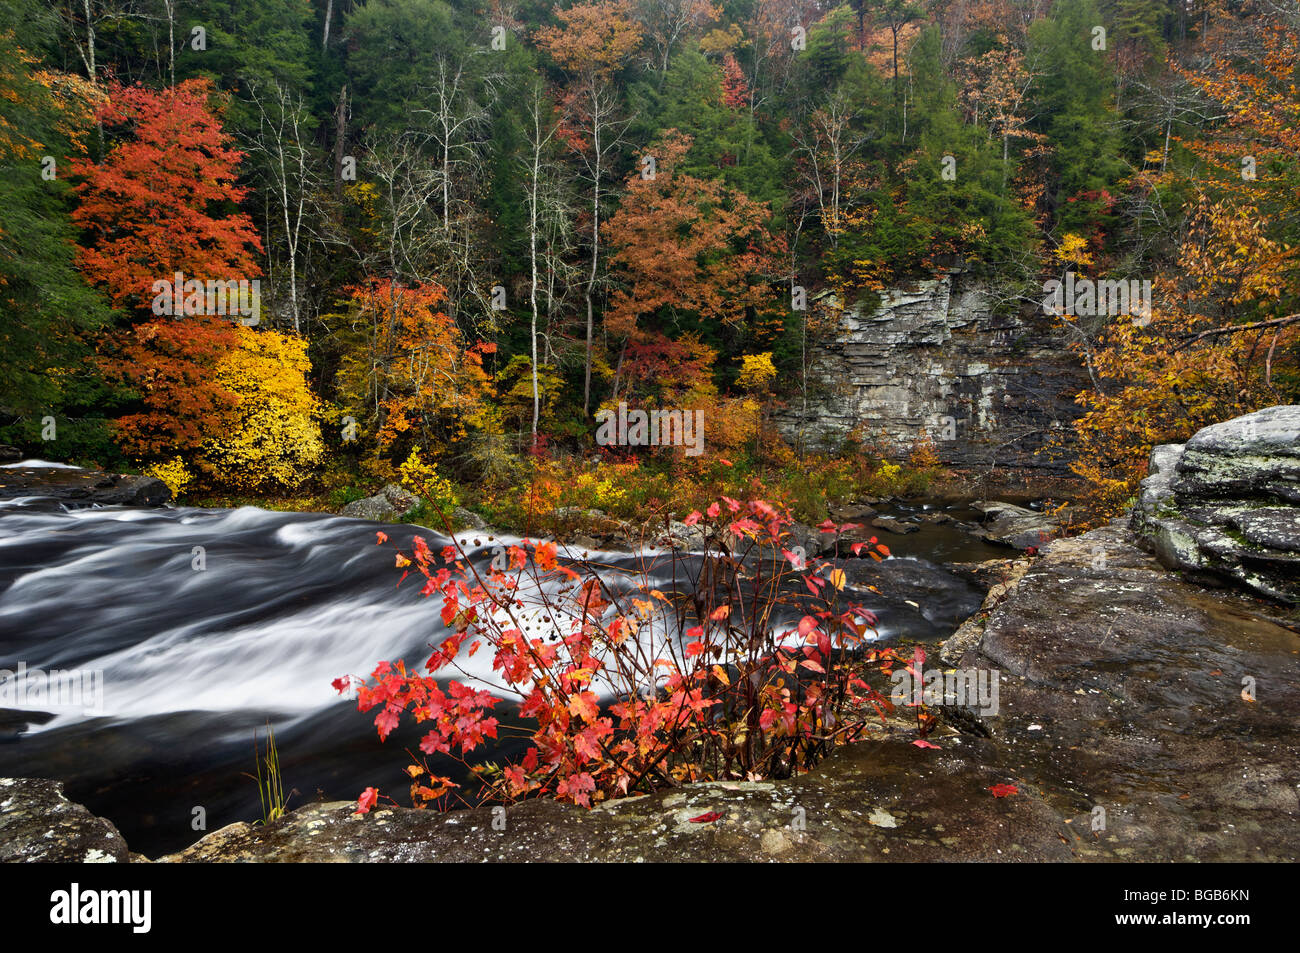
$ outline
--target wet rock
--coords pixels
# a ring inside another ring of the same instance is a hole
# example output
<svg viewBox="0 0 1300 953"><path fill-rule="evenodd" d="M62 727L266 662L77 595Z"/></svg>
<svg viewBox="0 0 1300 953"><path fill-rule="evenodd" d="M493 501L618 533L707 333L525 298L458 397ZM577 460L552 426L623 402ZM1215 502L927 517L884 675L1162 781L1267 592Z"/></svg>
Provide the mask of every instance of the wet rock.
<svg viewBox="0 0 1300 953"><path fill-rule="evenodd" d="M989 581L987 594L979 610L968 618L940 647L940 658L947 665L958 666L966 652L976 646L983 637L989 615L1005 598L1031 565L1028 559L1013 561L997 560L977 565L976 577ZM995 570L998 574L996 581L991 581L991 575Z"/></svg>
<svg viewBox="0 0 1300 953"><path fill-rule="evenodd" d="M940 510L934 511L924 511L916 514L918 519L927 522L939 524L945 524L954 522L954 518L951 515Z"/></svg>
<svg viewBox="0 0 1300 953"><path fill-rule="evenodd" d="M0 470L0 499L32 497L74 506L83 505L163 506L171 500L171 491L160 480L146 476L109 473L99 470L34 467L14 467Z"/></svg>
<svg viewBox="0 0 1300 953"><path fill-rule="evenodd" d="M1044 513L1007 503L983 501L976 501L972 506L984 514L983 538L1024 550L1033 547L1040 547L1060 533L1060 526L1057 518Z"/></svg>
<svg viewBox="0 0 1300 953"><path fill-rule="evenodd" d="M18 462L23 459L22 451L18 448L13 446L0 444L0 464L6 464Z"/></svg>
<svg viewBox="0 0 1300 953"><path fill-rule="evenodd" d="M973 582L986 592L999 583L1007 580L1014 567L1019 563L1023 563L1023 559L1004 558L975 562L955 562L943 563L944 567L955 575Z"/></svg>
<svg viewBox="0 0 1300 953"><path fill-rule="evenodd" d="M819 555L831 557L850 558L850 557L869 558L863 548L870 548L872 538L878 538L878 531L861 524L848 524L846 528L841 530L838 534L826 533L818 533ZM857 553L853 552L856 545L861 547Z"/></svg>
<svg viewBox="0 0 1300 953"><path fill-rule="evenodd" d="M987 616L984 632L960 660L962 666L1001 672L998 712L982 719L997 740L1000 756L1020 766L1019 778L1035 786L1070 824L1072 853L1084 860L1200 861L1293 860L1300 855L1300 781L1293 766L1300 757L1300 616L1229 590L1208 590L1166 571L1121 522L1079 536L1051 542Z"/></svg>
<svg viewBox="0 0 1300 953"><path fill-rule="evenodd" d="M900 520L894 517L884 516L871 520L870 526L901 535L918 532L921 528L915 523Z"/></svg>
<svg viewBox="0 0 1300 953"><path fill-rule="evenodd" d="M1204 582L1232 582L1288 604L1300 604L1300 406L1277 406L1205 428L1183 445L1162 445L1154 449L1131 516L1131 525L1164 566L1189 573Z"/></svg>
<svg viewBox="0 0 1300 953"><path fill-rule="evenodd" d="M977 586L950 573L946 568L922 559L906 557L886 559L880 562L868 559L847 560L841 564L846 573L848 583L845 590L850 600L867 606L878 616L878 630L895 635L905 631L909 639L929 641L942 639L978 610L984 593Z"/></svg>
<svg viewBox="0 0 1300 953"><path fill-rule="evenodd" d="M836 523L859 522L864 522L877 514L876 508L864 502L853 502L840 504L832 503L827 504L829 518Z"/></svg>
<svg viewBox="0 0 1300 953"><path fill-rule="evenodd" d="M52 862L127 863L130 858L126 843L113 824L92 814L82 805L70 801L64 796L62 783L48 780L0 778L0 862Z"/></svg>

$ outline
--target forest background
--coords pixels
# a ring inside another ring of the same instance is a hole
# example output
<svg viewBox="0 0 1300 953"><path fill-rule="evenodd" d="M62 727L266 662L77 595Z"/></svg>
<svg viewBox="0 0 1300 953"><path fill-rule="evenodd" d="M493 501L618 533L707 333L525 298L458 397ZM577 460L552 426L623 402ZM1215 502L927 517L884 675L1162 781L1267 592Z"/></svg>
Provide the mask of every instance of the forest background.
<svg viewBox="0 0 1300 953"><path fill-rule="evenodd" d="M332 509L395 480L424 487L429 509L466 505L499 527L525 527L559 507L597 508L617 519L688 512L699 498L742 494L787 503L800 518L821 520L827 501L921 492L940 468L932 439L899 448L864 426L832 446L772 426L772 412L825 386L810 373L812 347L835 331L839 306L957 268L978 274L1008 311L1041 307L1043 281L1066 275L1154 281L1150 315L1057 316L1089 379L1073 427L1072 458L1094 514L1113 513L1132 497L1151 446L1300 393L1297 236L1300 232L1300 7L1292 0L858 0L844 5L794 0L602 0L594 3L293 0L7 0L0 17L0 439L42 457L156 475L189 501ZM618 406L703 409L707 451L596 446L596 413ZM257 281L256 325L222 314L159 314L157 281Z"/></svg>

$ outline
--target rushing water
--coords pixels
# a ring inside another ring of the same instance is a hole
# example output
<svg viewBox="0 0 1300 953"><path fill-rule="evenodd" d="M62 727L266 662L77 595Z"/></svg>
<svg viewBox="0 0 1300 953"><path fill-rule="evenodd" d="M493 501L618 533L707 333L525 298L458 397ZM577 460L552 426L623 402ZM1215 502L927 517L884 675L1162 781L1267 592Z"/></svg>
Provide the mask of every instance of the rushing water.
<svg viewBox="0 0 1300 953"><path fill-rule="evenodd" d="M100 508L67 509L54 503L26 500L0 504L0 670L78 671L93 694L71 708L50 705L47 698L16 699L16 679L9 679L7 701L0 701L0 776L50 777L65 781L69 796L117 823L134 850L152 855L184 846L201 836L193 822L196 808L204 808L207 830L260 816L255 783L242 775L254 769L253 732L274 724L286 787L296 790L291 807L316 798L349 799L371 784L401 796L405 788L403 747L414 747L420 734L406 725L380 746L370 721L329 684L341 674L367 674L381 658L420 663L444 633L436 600L422 600L415 584L398 587L392 547L375 545L375 530L382 528L402 547L420 532L437 551L447 540L419 527L387 526L328 515L273 512L247 507L233 510ZM930 640L945 636L978 605L980 594L970 585L926 560L906 555L879 564L849 559L850 584L879 588L857 594L879 616L881 637ZM970 558L956 532L927 527L928 533L888 540L901 554L932 548L940 559ZM595 554L606 580L624 579L645 568L646 555ZM471 662L488 675L488 652Z"/></svg>

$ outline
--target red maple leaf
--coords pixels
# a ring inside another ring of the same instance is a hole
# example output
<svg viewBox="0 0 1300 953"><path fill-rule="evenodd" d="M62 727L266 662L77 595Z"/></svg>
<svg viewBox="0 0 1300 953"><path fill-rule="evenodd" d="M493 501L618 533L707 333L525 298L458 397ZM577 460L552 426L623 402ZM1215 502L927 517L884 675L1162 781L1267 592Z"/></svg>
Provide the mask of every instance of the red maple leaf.
<svg viewBox="0 0 1300 953"><path fill-rule="evenodd" d="M377 788L371 787L367 787L359 797L357 803L356 813L361 814L366 814L374 807L377 802L379 795Z"/></svg>
<svg viewBox="0 0 1300 953"><path fill-rule="evenodd" d="M715 811L711 811L690 819L689 820L690 823L711 823L716 821L723 817L721 813Z"/></svg>

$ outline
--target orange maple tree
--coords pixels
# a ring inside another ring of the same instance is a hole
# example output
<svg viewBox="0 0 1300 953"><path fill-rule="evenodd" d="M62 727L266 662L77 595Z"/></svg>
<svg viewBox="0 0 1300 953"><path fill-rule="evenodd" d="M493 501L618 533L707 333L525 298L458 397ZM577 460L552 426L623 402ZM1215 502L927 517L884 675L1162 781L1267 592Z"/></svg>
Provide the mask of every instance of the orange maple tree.
<svg viewBox="0 0 1300 953"><path fill-rule="evenodd" d="M146 306L153 300L152 284L180 272L201 280L251 280L261 273L253 253L261 251L261 243L250 216L232 209L248 192L236 182L243 153L234 148L217 110L209 104L214 91L208 79L192 79L160 92L140 86L113 85L97 119L126 133L99 164L84 159L74 164L74 174L81 177L73 220L87 232L88 240L79 253L82 270L92 282L102 286L117 306Z"/></svg>
<svg viewBox="0 0 1300 953"><path fill-rule="evenodd" d="M632 5L626 0L605 0L605 2L577 3L567 9L555 11L555 15L562 25L541 28L536 33L536 41L562 69L578 74L593 73L606 76L622 67L641 42L641 28L631 17Z"/></svg>
<svg viewBox="0 0 1300 953"><path fill-rule="evenodd" d="M690 312L705 319L733 325L743 321L747 313L775 301L769 282L779 271L784 241L769 230L770 209L720 181L699 179L675 169L691 147L692 137L670 129L648 151L654 162L654 175L643 174L644 166L630 176L620 210L608 221L607 232L613 251L610 258L621 271L622 287L611 296L605 319L609 332L625 338L636 334L639 321L657 314Z"/></svg>
<svg viewBox="0 0 1300 953"><path fill-rule="evenodd" d="M138 394L141 408L118 419L118 439L124 450L140 459L192 449L226 429L236 398L216 383L215 367L238 346L233 324L228 317L206 314L150 315L156 281L174 282L176 273L201 282L253 279L259 271L254 255L262 247L250 217L231 208L247 193L236 181L242 153L233 148L216 109L210 105L211 81L196 78L162 91L113 83L98 117L107 129L122 135L99 164L84 159L74 163L79 204L71 217L87 234L78 254L79 267L91 282L103 288L116 306L142 317L109 342L104 366L107 377L123 382Z"/></svg>
<svg viewBox="0 0 1300 953"><path fill-rule="evenodd" d="M363 338L361 345L345 357L339 372L339 385L346 405L363 413L374 424L379 448L387 447L409 430L415 433L426 447L435 436L439 444L463 434L488 391L488 378L482 366L482 357L496 348L492 344L470 345L454 321L442 310L447 290L434 282L408 285L384 279L346 289L351 294L352 322Z"/></svg>

